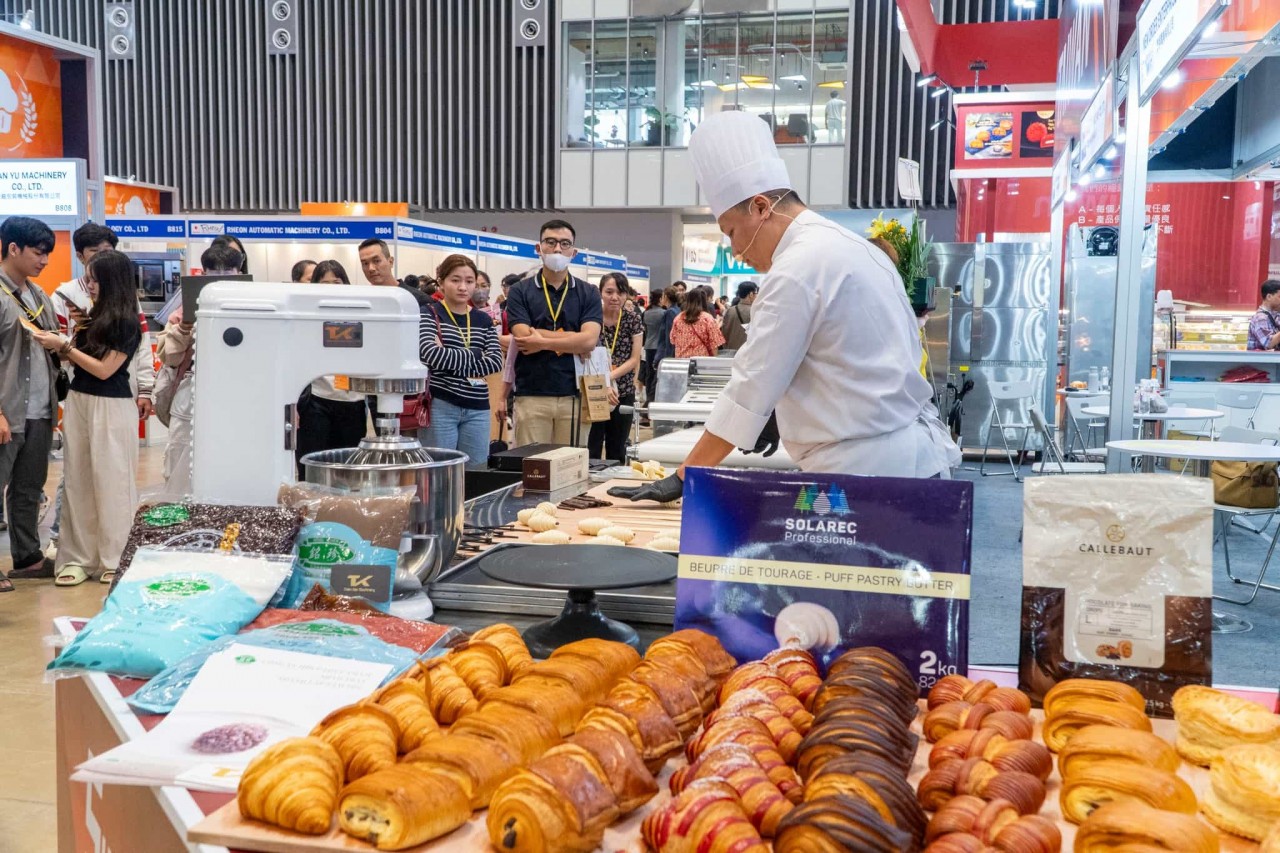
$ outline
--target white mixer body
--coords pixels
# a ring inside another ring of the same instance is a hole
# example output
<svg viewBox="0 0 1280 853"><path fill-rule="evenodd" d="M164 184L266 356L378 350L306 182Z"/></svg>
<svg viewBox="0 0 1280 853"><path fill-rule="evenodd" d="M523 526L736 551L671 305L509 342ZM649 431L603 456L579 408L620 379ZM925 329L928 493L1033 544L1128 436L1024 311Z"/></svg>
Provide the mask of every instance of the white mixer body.
<svg viewBox="0 0 1280 853"><path fill-rule="evenodd" d="M328 375L384 379L424 380L428 374L419 357L419 308L412 296L399 287L272 283L217 282L201 291L197 315L193 433L193 497L208 502L248 505L275 505L280 483L296 479L293 413L301 391L316 377ZM400 410L400 395L385 395L382 410Z"/></svg>

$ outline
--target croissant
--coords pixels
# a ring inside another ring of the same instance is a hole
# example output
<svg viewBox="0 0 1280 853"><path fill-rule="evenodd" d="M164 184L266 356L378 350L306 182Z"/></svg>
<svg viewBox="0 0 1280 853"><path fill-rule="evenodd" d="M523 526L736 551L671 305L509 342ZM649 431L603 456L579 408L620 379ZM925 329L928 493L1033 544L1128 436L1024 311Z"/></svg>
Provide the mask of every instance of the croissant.
<svg viewBox="0 0 1280 853"><path fill-rule="evenodd" d="M599 708L592 710L601 712L610 711L628 718L634 725L642 741L640 752L650 770L655 773L665 764L666 760L680 751L683 745L683 740L675 724L665 710L657 695L648 686L625 679L614 686Z"/></svg>
<svg viewBox="0 0 1280 853"><path fill-rule="evenodd" d="M1065 819L1073 823L1082 823L1093 810L1108 802L1141 802L1158 809L1194 815L1198 809L1195 794L1187 783L1173 773L1122 761L1100 761L1081 769L1063 782L1060 794L1061 811Z"/></svg>
<svg viewBox="0 0 1280 853"><path fill-rule="evenodd" d="M510 675L505 658L500 650L492 644L482 641L472 640L465 645L451 652L448 656L448 662L478 700L483 701L490 692L504 686Z"/></svg>
<svg viewBox="0 0 1280 853"><path fill-rule="evenodd" d="M478 710L479 704L474 694L446 658L434 658L423 663L430 682L428 697L430 708L436 720L443 725L450 725L468 714Z"/></svg>
<svg viewBox="0 0 1280 853"><path fill-rule="evenodd" d="M240 813L244 817L305 834L320 835L329 831L343 777L342 759L330 744L317 737L287 739L270 746L251 761L240 779L237 797Z"/></svg>
<svg viewBox="0 0 1280 853"><path fill-rule="evenodd" d="M347 786L340 794L338 810L340 827L348 836L367 841L380 850L400 850L419 845L453 831L468 821L472 812L466 793L454 780L432 773L413 765L395 765L365 776Z"/></svg>
<svg viewBox="0 0 1280 853"><path fill-rule="evenodd" d="M939 680L928 694L927 705L929 710L952 701L963 701L972 704L985 703L999 710L1012 711L1025 714L1031 711L1031 700L1027 695L1018 690L1011 688L999 687L992 681L985 679L975 682L961 675L948 675Z"/></svg>
<svg viewBox="0 0 1280 853"><path fill-rule="evenodd" d="M703 664L709 674L719 683L737 666L737 661L726 651L718 639L711 635L696 629L683 629L658 639L650 644L647 654L652 654L669 646L687 650Z"/></svg>
<svg viewBox="0 0 1280 853"><path fill-rule="evenodd" d="M537 662L524 670L514 684L526 686L546 686L556 690L567 686L579 700L583 710L601 700L615 680L603 662L576 656L563 656L558 658Z"/></svg>
<svg viewBox="0 0 1280 853"><path fill-rule="evenodd" d="M955 759L982 758L988 761L999 770L1015 770L1030 773L1046 781L1053 768L1052 754L1042 744L1029 740L1009 740L992 729L969 730L961 729L942 738L934 746L929 756L929 767L934 767L946 761Z"/></svg>
<svg viewBox="0 0 1280 853"><path fill-rule="evenodd" d="M1129 706L1145 715L1146 703L1142 696L1135 688L1122 682L1077 678L1060 681L1046 693L1042 704L1046 719L1056 714L1061 703L1082 699L1112 702Z"/></svg>
<svg viewBox="0 0 1280 853"><path fill-rule="evenodd" d="M750 717L733 717L724 719L705 729L687 745L687 756L691 762L716 745L722 743L735 743L747 747L753 754L770 779L791 802L799 802L802 798L802 789L795 773L782 758L764 724Z"/></svg>
<svg viewBox="0 0 1280 853"><path fill-rule="evenodd" d="M733 693L750 688L765 694L791 722L802 735L812 726L813 716L791 692L786 683L780 679L772 667L760 662L754 662L739 666L727 678L721 686L719 696L721 702L726 701Z"/></svg>
<svg viewBox="0 0 1280 853"><path fill-rule="evenodd" d="M808 780L826 761L844 754L855 752L877 756L898 767L905 776L913 762L918 744L918 736L904 730L864 720L841 719L830 721L812 729L802 742L798 750L797 768L802 779Z"/></svg>
<svg viewBox="0 0 1280 853"><path fill-rule="evenodd" d="M566 743L552 749L526 770L519 771L499 787L492 799L486 820L490 841L495 849L535 853L558 853L562 851L591 851L600 845L605 829L621 814L616 798L599 763L589 751L572 743Z"/></svg>
<svg viewBox="0 0 1280 853"><path fill-rule="evenodd" d="M805 800L809 801L827 796L843 795L861 799L871 806L888 822L909 834L917 847L922 845L928 820L916 797L915 792L900 769L879 759L864 755L854 754L833 759L822 766L809 780L805 789Z"/></svg>
<svg viewBox="0 0 1280 853"><path fill-rule="evenodd" d="M371 701L389 711L396 719L399 726L398 752L405 753L412 751L429 739L440 735L441 731L428 705L424 685L420 682L410 678L400 678L388 684L372 695Z"/></svg>
<svg viewBox="0 0 1280 853"><path fill-rule="evenodd" d="M914 678L909 670L896 655L882 648L874 647L858 647L845 652L829 665L827 674L828 678L837 677L847 671L855 671L872 674L879 679L895 686L914 701L919 698L919 688Z"/></svg>
<svg viewBox="0 0 1280 853"><path fill-rule="evenodd" d="M608 676L613 681L623 677L640 662L641 656L634 648L625 643L595 638L589 638L569 643L556 649L548 659L553 661L566 657L578 657L603 665Z"/></svg>
<svg viewBox="0 0 1280 853"><path fill-rule="evenodd" d="M451 735L470 734L499 742L505 749L521 766L526 766L549 748L561 742L562 738L553 722L522 708L501 703L490 703L454 724L450 730Z"/></svg>
<svg viewBox="0 0 1280 853"><path fill-rule="evenodd" d="M1176 773L1181 763L1178 754L1168 742L1152 733L1103 725L1083 727L1070 737L1058 753L1058 766L1061 777L1066 778L1099 761L1124 761Z"/></svg>
<svg viewBox="0 0 1280 853"><path fill-rule="evenodd" d="M405 757L404 762L420 765L452 779L465 791L473 810L486 807L498 785L510 775L517 766L517 761L500 742L469 734L462 733L434 739Z"/></svg>
<svg viewBox="0 0 1280 853"><path fill-rule="evenodd" d="M732 786L741 799L744 810L762 837L773 838L778 821L795 807L770 779L749 749L738 744L722 743L709 749L693 763L676 771L672 776L670 784L673 793L678 794L696 779L710 778L721 779Z"/></svg>
<svg viewBox="0 0 1280 853"><path fill-rule="evenodd" d="M1192 815L1160 810L1133 800L1125 802L1112 802L1095 809L1076 831L1075 850L1079 853L1104 853L1124 849L1171 851L1171 853L1216 853L1220 850L1219 837L1210 827Z"/></svg>
<svg viewBox="0 0 1280 853"><path fill-rule="evenodd" d="M1022 815L1035 814L1040 810L1046 795L1045 784L1035 776L1018 771L998 771L990 763L977 757L962 761L948 761L928 771L920 782L918 792L919 803L927 810L938 811L957 795L967 794L991 801L998 799L1006 800Z"/></svg>
<svg viewBox="0 0 1280 853"><path fill-rule="evenodd" d="M826 796L800 804L780 822L773 846L775 853L888 853L913 850L913 840L909 834L889 824L864 801L847 796Z"/></svg>
<svg viewBox="0 0 1280 853"><path fill-rule="evenodd" d="M735 791L727 782L711 779L700 779L692 783L668 803L645 818L642 824L642 834L650 849L658 853L769 853L769 849L743 811L741 803Z"/></svg>
<svg viewBox="0 0 1280 853"><path fill-rule="evenodd" d="M498 648L505 660L510 675L513 679L525 668L534 662L519 631L513 626L503 623L499 623L484 628L472 634L471 639L475 641L484 641Z"/></svg>
<svg viewBox="0 0 1280 853"><path fill-rule="evenodd" d="M569 742L590 752L604 770L606 780L613 790L621 814L627 814L645 804L658 793L658 783L628 738L616 732L593 729L588 729L574 733Z"/></svg>
<svg viewBox="0 0 1280 853"><path fill-rule="evenodd" d="M716 705L718 683L708 672L702 663L695 657L679 653L672 647L668 645L646 655L645 661L672 669L691 687L699 699L701 709L704 714L709 713Z"/></svg>
<svg viewBox="0 0 1280 853"><path fill-rule="evenodd" d="M922 722L923 730L928 741L935 742L954 731L965 729L993 729L1012 741L1030 739L1034 731L1034 724L1029 715L1012 711L999 711L983 702L974 705L961 701L947 703L927 712Z"/></svg>
<svg viewBox="0 0 1280 853"><path fill-rule="evenodd" d="M1190 762L1208 767L1213 758L1226 748L1238 744L1280 744L1280 717L1258 704L1214 689L1197 685L1190 685L1179 689L1173 696L1172 703L1175 719L1178 724L1177 751Z"/></svg>
<svg viewBox="0 0 1280 853"><path fill-rule="evenodd" d="M802 736L795 728L789 719L762 693L753 689L747 689L733 694L718 708L705 719L704 724L708 726L723 718L744 715L753 717L765 724L774 740L779 752L788 763L792 761L802 740Z"/></svg>
<svg viewBox="0 0 1280 853"><path fill-rule="evenodd" d="M896 719L905 724L909 724L919 714L916 696L873 674L864 674L857 670L847 670L835 676L829 675L813 701L813 713L820 714L830 702L845 698L860 698L875 701L889 711Z"/></svg>
<svg viewBox="0 0 1280 853"><path fill-rule="evenodd" d="M1280 822L1278 822L1272 828L1262 842L1259 848L1259 853L1280 853Z"/></svg>
<svg viewBox="0 0 1280 853"><path fill-rule="evenodd" d="M682 742L692 735L702 723L703 716L701 700L690 685L675 671L654 661L645 660L628 675L629 679L650 689L656 696L670 718L676 726Z"/></svg>
<svg viewBox="0 0 1280 853"><path fill-rule="evenodd" d="M1006 851L1055 853L1060 850L1062 842L1061 832L1053 821L1040 815L1020 815L1010 802L998 799L988 802L976 797L964 795L953 799L940 809L929 824L926 836L931 851L937 846L949 849L948 845L940 845L941 840L954 839L949 844L965 849L983 849L967 843L958 843L956 836L969 836L1000 851Z"/></svg>
<svg viewBox="0 0 1280 853"><path fill-rule="evenodd" d="M1104 725L1151 733L1151 722L1144 712L1134 708L1131 704L1108 700L1082 697L1062 699L1055 703L1053 714L1046 717L1043 729L1043 740L1052 752L1059 752L1072 736L1085 727L1095 725Z"/></svg>
<svg viewBox="0 0 1280 853"><path fill-rule="evenodd" d="M1213 824L1224 831L1261 842L1280 821L1280 749L1272 746L1247 744L1230 747L1214 758L1210 772L1210 786L1202 806L1205 817Z"/></svg>
<svg viewBox="0 0 1280 853"><path fill-rule="evenodd" d="M809 652L801 649L780 649L765 655L763 662L773 667L795 696L807 710L811 711L816 694L823 684L815 659Z"/></svg>
<svg viewBox="0 0 1280 853"><path fill-rule="evenodd" d="M312 731L311 735L322 739L334 747L344 762L344 777L349 782L396 763L400 733L396 718L384 708L372 703L364 702L337 709L325 717Z"/></svg>
<svg viewBox="0 0 1280 853"><path fill-rule="evenodd" d="M552 722L561 736L566 737L571 734L585 711L586 704L568 683L556 680L549 684L533 679L522 679L519 683L513 684L490 693L485 705L506 705L521 708Z"/></svg>
<svg viewBox="0 0 1280 853"><path fill-rule="evenodd" d="M910 724L891 712L887 713L885 704L876 698L863 695L843 695L824 701L820 710L815 712L814 727L834 719L866 718L886 726L904 731L908 730Z"/></svg>

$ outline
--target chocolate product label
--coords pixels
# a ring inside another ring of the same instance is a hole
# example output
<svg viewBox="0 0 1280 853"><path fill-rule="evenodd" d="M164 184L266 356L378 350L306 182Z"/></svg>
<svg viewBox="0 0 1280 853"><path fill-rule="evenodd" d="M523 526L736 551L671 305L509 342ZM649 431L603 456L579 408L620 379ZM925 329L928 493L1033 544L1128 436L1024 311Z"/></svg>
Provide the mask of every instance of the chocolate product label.
<svg viewBox="0 0 1280 853"><path fill-rule="evenodd" d="M676 628L695 627L714 633L738 660L753 660L782 645L809 649L824 666L846 649L864 645L883 646L898 655L927 690L940 676L967 671L973 485L963 482L693 468L686 479L676 605Z"/></svg>

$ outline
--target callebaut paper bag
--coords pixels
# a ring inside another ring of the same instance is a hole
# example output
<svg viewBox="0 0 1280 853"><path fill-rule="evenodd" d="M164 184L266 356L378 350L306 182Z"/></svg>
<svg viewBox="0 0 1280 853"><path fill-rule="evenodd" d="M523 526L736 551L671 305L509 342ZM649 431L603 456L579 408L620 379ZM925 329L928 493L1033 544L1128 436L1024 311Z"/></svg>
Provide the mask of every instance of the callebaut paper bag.
<svg viewBox="0 0 1280 853"><path fill-rule="evenodd" d="M1020 687L1038 702L1057 681L1077 677L1119 680L1133 685L1148 701L1148 713L1171 717L1171 694L1186 684L1211 683L1213 491L1208 479L1149 475L1053 476L1028 480L1024 492L1023 594L1021 628Z"/></svg>

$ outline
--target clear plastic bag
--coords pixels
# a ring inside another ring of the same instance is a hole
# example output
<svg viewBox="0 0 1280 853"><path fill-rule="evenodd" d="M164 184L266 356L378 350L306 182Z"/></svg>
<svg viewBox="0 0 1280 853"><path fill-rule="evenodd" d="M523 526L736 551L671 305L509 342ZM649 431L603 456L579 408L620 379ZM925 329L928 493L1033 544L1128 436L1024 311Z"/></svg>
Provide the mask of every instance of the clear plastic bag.
<svg viewBox="0 0 1280 853"><path fill-rule="evenodd" d="M225 551L143 548L134 553L131 571L105 603L102 612L88 622L47 668L51 671L100 671L120 675L151 678L206 644L240 630L260 614L287 579L294 563L290 555L236 553Z"/></svg>

